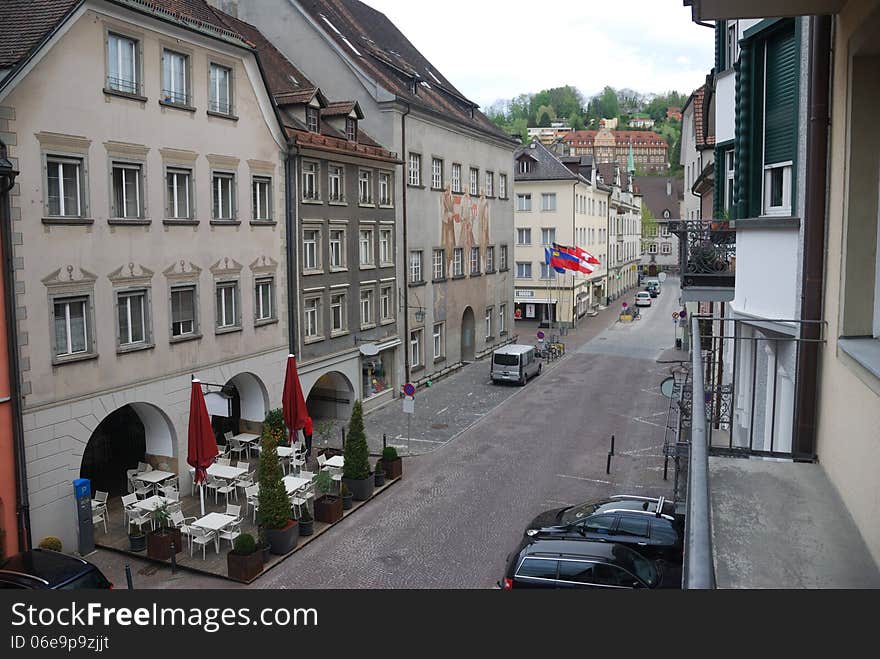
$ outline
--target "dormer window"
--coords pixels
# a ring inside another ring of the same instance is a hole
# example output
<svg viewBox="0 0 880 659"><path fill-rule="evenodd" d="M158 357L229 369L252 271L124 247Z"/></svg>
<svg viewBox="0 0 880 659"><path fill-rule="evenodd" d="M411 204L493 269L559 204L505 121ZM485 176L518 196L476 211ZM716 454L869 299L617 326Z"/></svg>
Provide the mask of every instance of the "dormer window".
<svg viewBox="0 0 880 659"><path fill-rule="evenodd" d="M310 107L308 107L306 111L307 127L308 131L312 133L319 133L320 131L319 109Z"/></svg>
<svg viewBox="0 0 880 659"><path fill-rule="evenodd" d="M347 139L353 142L357 142L358 132L358 124L356 119L349 117L346 121L346 131Z"/></svg>
<svg viewBox="0 0 880 659"><path fill-rule="evenodd" d="M528 159L521 159L519 162L519 173L531 173L531 161Z"/></svg>

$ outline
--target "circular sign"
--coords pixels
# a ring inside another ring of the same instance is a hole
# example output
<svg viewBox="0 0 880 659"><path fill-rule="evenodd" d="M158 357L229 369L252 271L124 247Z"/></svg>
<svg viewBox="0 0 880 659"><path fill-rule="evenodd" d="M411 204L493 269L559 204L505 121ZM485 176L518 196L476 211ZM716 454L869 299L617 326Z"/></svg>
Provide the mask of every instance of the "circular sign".
<svg viewBox="0 0 880 659"><path fill-rule="evenodd" d="M626 309L628 306L629 305L625 302L623 303L622 304L622 308Z"/></svg>
<svg viewBox="0 0 880 659"><path fill-rule="evenodd" d="M668 398L672 398L674 394L675 378L670 376L660 383L660 390L662 395Z"/></svg>
<svg viewBox="0 0 880 659"><path fill-rule="evenodd" d="M538 331L537 334L537 338L543 340L545 337L545 333L542 331Z"/></svg>
<svg viewBox="0 0 880 659"><path fill-rule="evenodd" d="M518 308L515 311L515 319L519 320L520 319L522 318L522 310Z"/></svg>
<svg viewBox="0 0 880 659"><path fill-rule="evenodd" d="M686 319L687 317L687 313L685 309L684 309L679 313L679 317L682 319Z"/></svg>
<svg viewBox="0 0 880 659"><path fill-rule="evenodd" d="M673 319L676 320L680 317L679 316L678 312L673 312L672 315Z"/></svg>
<svg viewBox="0 0 880 659"><path fill-rule="evenodd" d="M663 272L660 272L658 276L658 280L662 283L666 281L667 277L667 273Z"/></svg>
<svg viewBox="0 0 880 659"><path fill-rule="evenodd" d="M414 385L410 383L406 383L408 384L405 384L403 390L405 394L405 395L411 397L415 395L416 389Z"/></svg>

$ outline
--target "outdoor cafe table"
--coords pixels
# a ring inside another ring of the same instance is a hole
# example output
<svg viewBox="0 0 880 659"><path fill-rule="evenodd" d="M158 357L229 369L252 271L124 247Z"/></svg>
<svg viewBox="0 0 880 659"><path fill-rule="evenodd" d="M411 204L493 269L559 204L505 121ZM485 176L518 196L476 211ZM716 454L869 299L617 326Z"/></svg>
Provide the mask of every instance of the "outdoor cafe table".
<svg viewBox="0 0 880 659"><path fill-rule="evenodd" d="M220 465L215 463L206 470L208 475L227 480L234 480L247 473L247 469L229 466Z"/></svg>
<svg viewBox="0 0 880 659"><path fill-rule="evenodd" d="M292 494L297 490L307 485L311 482L311 479L304 478L293 476L286 476L283 480L288 496Z"/></svg>
<svg viewBox="0 0 880 659"><path fill-rule="evenodd" d="M215 533L215 547L218 554L220 542L219 532L232 523L236 521L237 517L219 513L211 513L193 522L192 525Z"/></svg>
<svg viewBox="0 0 880 659"><path fill-rule="evenodd" d="M149 498L139 501L134 504L134 507L143 511L153 513L164 504L169 504L172 502L164 497L158 496L154 496Z"/></svg>
<svg viewBox="0 0 880 659"><path fill-rule="evenodd" d="M336 455L326 460L325 465L334 468L344 468L344 457Z"/></svg>
<svg viewBox="0 0 880 659"><path fill-rule="evenodd" d="M175 476L175 474L159 470L153 470L151 471L138 473L134 478L144 483L152 484L155 493L155 491L159 484L164 481Z"/></svg>
<svg viewBox="0 0 880 659"><path fill-rule="evenodd" d="M288 458L292 456L294 451L293 447L285 446L277 446L276 449L277 456L280 458Z"/></svg>
<svg viewBox="0 0 880 659"><path fill-rule="evenodd" d="M233 436L233 438L244 444L250 444L259 440L260 436L255 434L247 433L241 433Z"/></svg>

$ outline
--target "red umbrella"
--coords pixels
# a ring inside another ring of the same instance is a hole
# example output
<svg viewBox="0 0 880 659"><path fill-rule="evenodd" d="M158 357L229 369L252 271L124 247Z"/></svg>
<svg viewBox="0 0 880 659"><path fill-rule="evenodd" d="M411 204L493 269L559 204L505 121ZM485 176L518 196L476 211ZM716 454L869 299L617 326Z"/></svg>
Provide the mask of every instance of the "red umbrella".
<svg viewBox="0 0 880 659"><path fill-rule="evenodd" d="M216 439L212 428L200 382L197 378L192 380L190 412L188 431L188 452L187 463L195 469L194 478L194 484L200 484L206 480L206 469L212 465L218 453ZM204 501L202 492L202 512L204 515Z"/></svg>
<svg viewBox="0 0 880 659"><path fill-rule="evenodd" d="M282 399L283 413L285 423L291 435L295 435L295 431L303 428L308 413L301 385L297 371L295 355L289 355L287 365Z"/></svg>

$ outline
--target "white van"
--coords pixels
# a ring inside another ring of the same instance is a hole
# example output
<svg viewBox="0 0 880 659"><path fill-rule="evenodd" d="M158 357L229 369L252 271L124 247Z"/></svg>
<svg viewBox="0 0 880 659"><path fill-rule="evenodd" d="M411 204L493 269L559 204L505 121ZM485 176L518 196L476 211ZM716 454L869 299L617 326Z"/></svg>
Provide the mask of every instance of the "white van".
<svg viewBox="0 0 880 659"><path fill-rule="evenodd" d="M502 347L493 352L491 360L490 373L492 382L503 381L516 382L522 386L526 384L529 379L540 374L542 366L536 355L534 346L514 344Z"/></svg>

